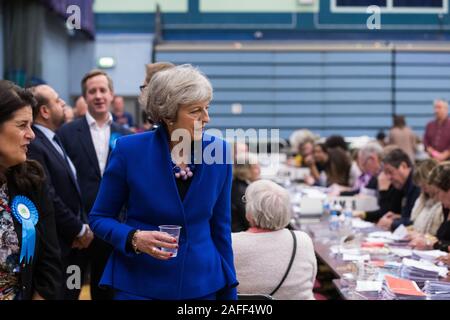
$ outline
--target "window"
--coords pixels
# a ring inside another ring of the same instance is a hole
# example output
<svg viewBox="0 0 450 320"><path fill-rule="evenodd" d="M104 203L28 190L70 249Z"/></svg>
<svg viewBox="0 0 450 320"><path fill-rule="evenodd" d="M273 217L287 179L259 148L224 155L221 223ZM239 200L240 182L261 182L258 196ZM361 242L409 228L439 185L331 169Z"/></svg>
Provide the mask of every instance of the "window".
<svg viewBox="0 0 450 320"><path fill-rule="evenodd" d="M387 3L387 0L336 0L336 6L339 7L364 7L366 8L371 5L377 5L381 7L386 7Z"/></svg>
<svg viewBox="0 0 450 320"><path fill-rule="evenodd" d="M425 14L448 13L448 0L330 0L330 4L331 12L344 13L365 13L367 8L372 5L375 5L380 7L382 13L402 13Z"/></svg>
<svg viewBox="0 0 450 320"><path fill-rule="evenodd" d="M444 0L393 0L393 7L410 7L417 8L421 7L434 8L444 8L444 3L443 5Z"/></svg>

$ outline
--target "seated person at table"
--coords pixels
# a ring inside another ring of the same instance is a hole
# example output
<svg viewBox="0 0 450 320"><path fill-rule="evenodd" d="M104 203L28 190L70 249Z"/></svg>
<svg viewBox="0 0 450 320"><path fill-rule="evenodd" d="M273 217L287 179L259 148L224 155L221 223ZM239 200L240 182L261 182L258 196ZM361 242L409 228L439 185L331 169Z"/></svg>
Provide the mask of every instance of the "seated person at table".
<svg viewBox="0 0 450 320"><path fill-rule="evenodd" d="M317 263L312 242L309 236L305 232L287 230L286 228L291 218L291 206L289 192L273 182L266 180L260 180L253 183L247 188L245 196L246 202L246 215L251 227L247 232L233 233L232 240L236 271L239 283L238 293L245 294L270 294L276 299L310 300L314 299L312 291L317 272ZM285 275L293 255L293 250L295 254L292 265L284 281L275 293L273 291L278 287ZM296 238L296 250L294 251L294 242L293 234Z"/></svg>
<svg viewBox="0 0 450 320"><path fill-rule="evenodd" d="M450 209L450 162L443 162L432 170L429 176L429 184L437 188L439 201L442 201L444 221L440 226L436 233L436 237L430 237L426 235L420 237L416 237L410 244L413 248L426 250L435 249L448 252L450 244L450 217L449 213Z"/></svg>
<svg viewBox="0 0 450 320"><path fill-rule="evenodd" d="M378 200L379 209L372 211L365 212L363 211L355 211L353 215L368 221L375 223L388 212L401 212L403 193L402 191L395 188L394 187L384 173L382 169L382 158L397 147L387 147L383 150L376 141L375 143L370 143L362 148L361 147L359 162L363 172L370 174L374 177L374 180L369 182L364 193L368 193L369 186L374 187Z"/></svg>
<svg viewBox="0 0 450 320"><path fill-rule="evenodd" d="M306 180L307 183L322 186L334 186L337 188L349 187L352 182L361 173L359 172L354 174L352 168L352 160L348 153L338 147L328 149L322 143L314 147L314 155L312 158L308 158L304 165L309 167L311 171L311 177L314 179L310 181Z"/></svg>
<svg viewBox="0 0 450 320"><path fill-rule="evenodd" d="M434 186L429 185L428 178L430 173L439 163L433 159L428 159L421 162L417 167L413 175L413 183L420 187L422 191L415 203L411 213L411 221L413 221L413 225L411 227L411 236L413 239L416 234L429 234L434 236L444 220L442 212L442 205L438 199L438 189Z"/></svg>
<svg viewBox="0 0 450 320"><path fill-rule="evenodd" d="M256 154L248 153L239 153L235 160L233 171L233 178L231 196L232 226L232 232L239 232L247 230L249 226L247 219L245 217L245 205L242 199L249 184L254 181L258 180L260 177L260 167L258 163L258 159Z"/></svg>
<svg viewBox="0 0 450 320"><path fill-rule="evenodd" d="M396 189L402 191L403 196L401 200L401 208L400 212L395 212L389 211L378 221L377 226L384 229L393 231L400 225L402 224L406 226L412 224L410 218L412 209L416 200L419 196L420 192L420 188L413 183L413 165L408 155L403 150L396 148L388 153L383 160L384 167L383 171L391 185Z"/></svg>
<svg viewBox="0 0 450 320"><path fill-rule="evenodd" d="M292 153L294 154L294 158L289 159L288 162L291 165L299 167L305 166L305 158L311 158L313 153L316 136L310 131L306 129L301 129L293 132L289 139L291 147Z"/></svg>
<svg viewBox="0 0 450 320"><path fill-rule="evenodd" d="M381 165L383 153L382 147L376 142L372 142L362 147L358 152L357 160L359 168L362 172L357 182L354 186L353 190L345 192L341 192L341 196L349 196L357 194L363 194L375 196L377 195L378 183L378 177L382 170Z"/></svg>

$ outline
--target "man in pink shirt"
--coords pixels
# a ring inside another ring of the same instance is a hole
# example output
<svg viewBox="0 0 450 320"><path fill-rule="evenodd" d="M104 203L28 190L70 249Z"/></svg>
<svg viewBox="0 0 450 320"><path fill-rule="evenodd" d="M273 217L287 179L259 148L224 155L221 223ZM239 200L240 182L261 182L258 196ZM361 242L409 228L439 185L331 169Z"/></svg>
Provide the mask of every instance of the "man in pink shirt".
<svg viewBox="0 0 450 320"><path fill-rule="evenodd" d="M435 119L427 124L426 129L424 136L424 144L429 155L439 161L444 161L450 158L450 120L448 114L448 104L445 100L439 99L434 102L434 107Z"/></svg>

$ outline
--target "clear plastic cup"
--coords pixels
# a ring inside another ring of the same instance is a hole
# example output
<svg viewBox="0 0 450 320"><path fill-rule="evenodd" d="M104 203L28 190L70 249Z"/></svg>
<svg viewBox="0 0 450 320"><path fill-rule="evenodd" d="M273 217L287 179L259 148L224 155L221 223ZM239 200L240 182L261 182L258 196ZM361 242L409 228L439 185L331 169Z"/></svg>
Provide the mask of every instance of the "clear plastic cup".
<svg viewBox="0 0 450 320"><path fill-rule="evenodd" d="M175 238L178 244L179 239L180 231L182 227L177 225L162 225L158 227L161 233L162 232L166 233L171 236ZM172 257L176 257L178 249L162 248L161 247L161 251L165 252L169 252L172 253Z"/></svg>

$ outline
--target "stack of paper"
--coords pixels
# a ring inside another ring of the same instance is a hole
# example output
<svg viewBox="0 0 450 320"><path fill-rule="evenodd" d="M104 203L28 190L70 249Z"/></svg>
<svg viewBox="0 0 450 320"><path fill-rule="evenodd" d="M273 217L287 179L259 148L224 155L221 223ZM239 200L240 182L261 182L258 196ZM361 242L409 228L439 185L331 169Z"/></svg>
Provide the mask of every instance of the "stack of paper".
<svg viewBox="0 0 450 320"><path fill-rule="evenodd" d="M382 298L390 300L414 300L418 299L421 300L426 298L426 296L419 288L415 282L407 279L402 279L390 276L391 275L385 275L384 280L382 294Z"/></svg>
<svg viewBox="0 0 450 320"><path fill-rule="evenodd" d="M450 300L450 282L434 281L426 281L423 290L427 296L427 299L436 300Z"/></svg>
<svg viewBox="0 0 450 320"><path fill-rule="evenodd" d="M447 253L443 251L437 250L429 250L425 251L419 250L413 250L412 253L412 258L418 260L425 260L433 262L439 257L447 255Z"/></svg>
<svg viewBox="0 0 450 320"><path fill-rule="evenodd" d="M421 283L423 283L427 280L437 280L441 277L445 277L449 270L445 267L439 267L428 261L422 260L415 260L404 258L402 261L402 266L400 270L400 275L405 278Z"/></svg>
<svg viewBox="0 0 450 320"><path fill-rule="evenodd" d="M353 218L352 221L352 227L358 229L364 229L373 227L374 225L373 223L362 220L358 218Z"/></svg>

